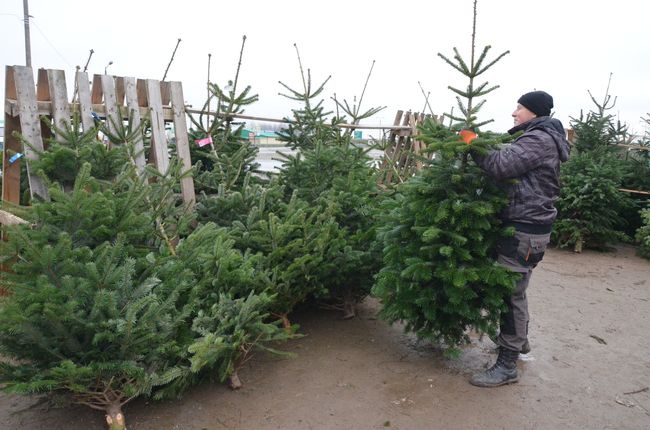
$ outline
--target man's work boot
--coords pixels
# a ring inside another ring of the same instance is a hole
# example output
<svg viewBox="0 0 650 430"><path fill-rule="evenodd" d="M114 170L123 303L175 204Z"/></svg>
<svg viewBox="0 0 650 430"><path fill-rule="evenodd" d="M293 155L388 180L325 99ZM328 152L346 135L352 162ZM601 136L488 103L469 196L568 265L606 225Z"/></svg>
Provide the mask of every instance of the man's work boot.
<svg viewBox="0 0 650 430"><path fill-rule="evenodd" d="M515 351L500 347L498 356L496 362L493 366L482 373L476 374L470 379L470 384L481 387L495 387L512 383L516 383L518 380L517 367L517 360L519 355L519 351Z"/></svg>

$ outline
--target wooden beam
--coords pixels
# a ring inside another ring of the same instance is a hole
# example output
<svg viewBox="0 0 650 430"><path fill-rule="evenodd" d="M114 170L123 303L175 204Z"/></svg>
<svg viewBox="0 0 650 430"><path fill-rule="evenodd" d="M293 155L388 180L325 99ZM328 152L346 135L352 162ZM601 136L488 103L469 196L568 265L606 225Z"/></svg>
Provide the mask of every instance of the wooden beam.
<svg viewBox="0 0 650 430"><path fill-rule="evenodd" d="M355 124L340 124L336 126L340 128L363 129L394 130L410 130L410 127L406 126L392 125L394 126L374 126ZM232 118L254 120L258 121L282 123L290 124L292 121L285 119L270 118L266 117L261 117L239 114L235 114L227 115L219 114L219 116L224 117L228 116ZM186 112L192 114L202 114L212 116L216 116L216 112L209 112L193 109L186 109Z"/></svg>
<svg viewBox="0 0 650 430"><path fill-rule="evenodd" d="M20 114L19 113L18 105L16 99L7 99L5 102L5 114L16 117ZM37 102L38 114L42 116L48 116L52 114L52 103L48 101L46 102ZM101 104L89 104L90 108L87 112L93 112L100 118L106 118L106 109L104 105L100 103ZM164 106L162 109L165 122L173 122L173 113L171 107ZM125 106L118 106L118 108L123 120L128 120L130 109ZM139 112L142 118L148 116L149 109L146 107L139 106ZM84 109L84 104L74 103L70 105L71 109Z"/></svg>
<svg viewBox="0 0 650 430"><path fill-rule="evenodd" d="M341 124L336 127L343 128L349 128L373 130L390 130L401 131L406 135L410 135L411 127L398 125L386 126L354 124ZM290 124L292 122L285 119L269 118L238 114L232 114L231 118L246 119L260 121L282 123ZM17 106L17 100L7 99L5 102L5 112L12 116L17 116L19 112ZM52 111L51 102L38 102L38 111L39 115L51 115ZM103 104L99 103L91 103L91 110L101 118L106 118L106 110ZM163 114L165 122L173 122L174 118L171 106L162 106ZM145 117L149 111L145 104L140 100L142 97L138 84L137 92L140 107L139 112L141 117ZM123 120L128 120L130 109L124 106L118 106ZM213 116L217 115L213 112L205 112L200 110L190 109L185 109L185 112L192 114L203 114ZM78 103L74 103L70 105L72 109L78 108Z"/></svg>

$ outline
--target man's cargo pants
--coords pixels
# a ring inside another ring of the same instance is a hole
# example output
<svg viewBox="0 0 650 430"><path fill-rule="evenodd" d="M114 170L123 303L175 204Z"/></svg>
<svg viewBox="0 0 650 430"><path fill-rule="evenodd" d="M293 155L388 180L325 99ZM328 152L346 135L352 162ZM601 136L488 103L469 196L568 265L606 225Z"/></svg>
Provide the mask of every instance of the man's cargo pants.
<svg viewBox="0 0 650 430"><path fill-rule="evenodd" d="M519 351L527 340L529 319L528 305L526 291L531 277L532 271L542 259L547 246L550 240L550 226L521 225L515 224L516 231L514 236L501 239L497 245L498 257L498 263L522 275L517 283L514 291L510 297L505 299L508 309L501 315L500 334L497 340L497 344L511 350Z"/></svg>

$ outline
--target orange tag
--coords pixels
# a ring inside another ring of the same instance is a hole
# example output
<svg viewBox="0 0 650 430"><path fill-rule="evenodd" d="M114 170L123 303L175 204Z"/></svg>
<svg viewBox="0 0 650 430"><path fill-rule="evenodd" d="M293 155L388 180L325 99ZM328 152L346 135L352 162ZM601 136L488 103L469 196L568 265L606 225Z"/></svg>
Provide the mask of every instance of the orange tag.
<svg viewBox="0 0 650 430"><path fill-rule="evenodd" d="M470 130L461 130L459 133L460 136L462 141L469 145L473 140L477 138L477 134Z"/></svg>

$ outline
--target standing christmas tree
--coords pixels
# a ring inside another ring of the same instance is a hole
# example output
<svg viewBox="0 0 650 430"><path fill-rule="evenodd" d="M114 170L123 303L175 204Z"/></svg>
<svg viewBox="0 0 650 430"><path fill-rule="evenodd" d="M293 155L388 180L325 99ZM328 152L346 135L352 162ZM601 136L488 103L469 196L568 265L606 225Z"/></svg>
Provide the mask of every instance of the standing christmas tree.
<svg viewBox="0 0 650 430"><path fill-rule="evenodd" d="M487 135L476 139L478 127L491 121L477 122L477 113L485 101L477 102L477 98L495 90L496 86L486 89L488 82L475 86L474 80L508 52L483 66L489 45L475 61L474 52L476 5L474 1L474 23L472 37L471 61L468 66L455 48L455 63L439 53L442 58L469 79L467 90L463 91L450 87L456 94L463 117L447 115L456 122L450 129L429 120L421 129L420 139L428 144L428 151L434 152L431 160L424 158L425 167L413 178L400 187L395 199L387 203L388 214L380 231L384 241L384 265L372 290L383 302L382 314L390 322L405 321L407 330L413 331L421 338L443 342L449 346L454 347L468 340L467 329L472 328L480 332L495 333L500 313L505 307L503 299L514 287L515 275L494 262L495 243L502 230L498 214L507 203L506 196L469 157L470 148L483 154L500 142Z"/></svg>

